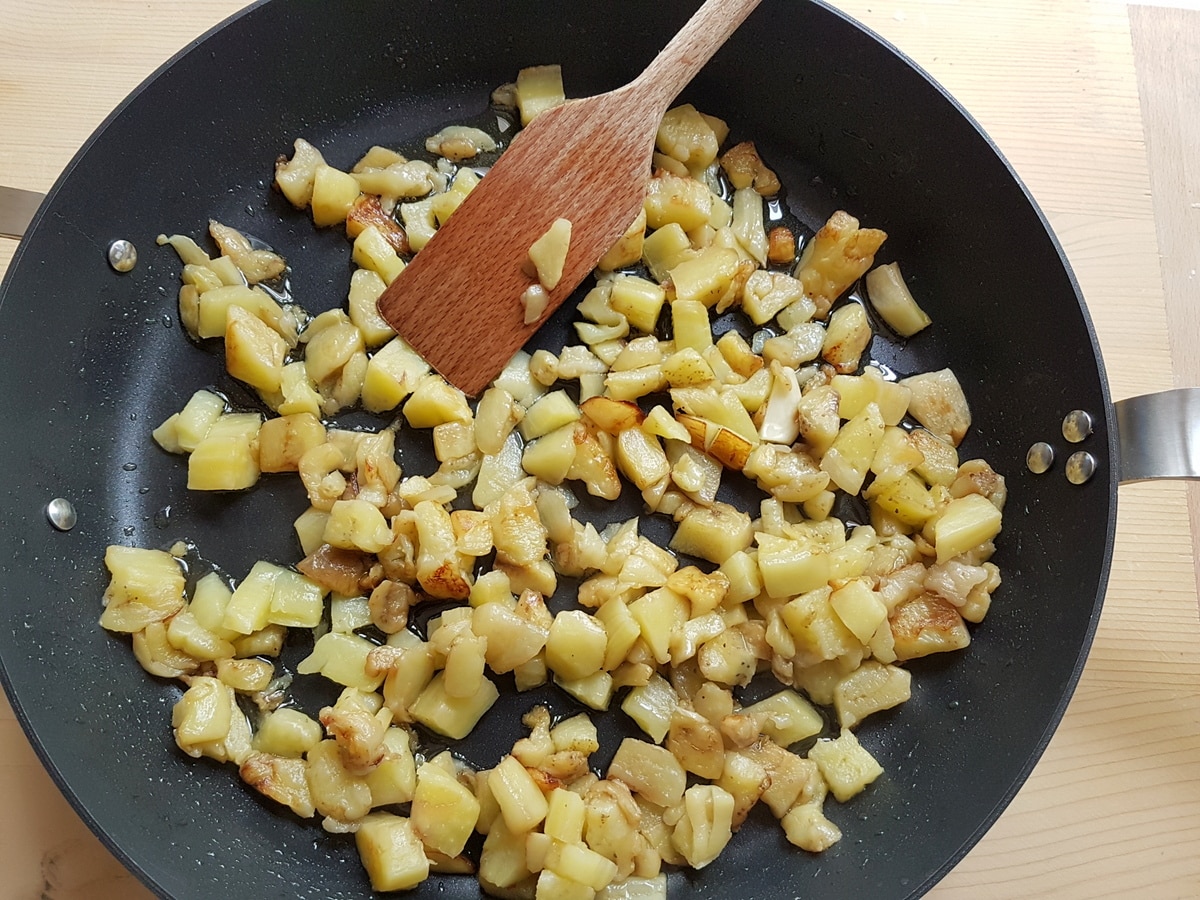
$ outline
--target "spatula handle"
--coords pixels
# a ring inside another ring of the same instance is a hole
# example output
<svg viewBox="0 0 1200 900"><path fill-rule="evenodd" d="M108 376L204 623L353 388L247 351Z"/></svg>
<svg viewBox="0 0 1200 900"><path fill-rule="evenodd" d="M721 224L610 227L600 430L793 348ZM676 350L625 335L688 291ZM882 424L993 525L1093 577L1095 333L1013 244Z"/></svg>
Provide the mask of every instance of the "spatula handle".
<svg viewBox="0 0 1200 900"><path fill-rule="evenodd" d="M647 102L665 111L669 103L675 98L758 5L762 0L707 0L630 86L642 93Z"/></svg>

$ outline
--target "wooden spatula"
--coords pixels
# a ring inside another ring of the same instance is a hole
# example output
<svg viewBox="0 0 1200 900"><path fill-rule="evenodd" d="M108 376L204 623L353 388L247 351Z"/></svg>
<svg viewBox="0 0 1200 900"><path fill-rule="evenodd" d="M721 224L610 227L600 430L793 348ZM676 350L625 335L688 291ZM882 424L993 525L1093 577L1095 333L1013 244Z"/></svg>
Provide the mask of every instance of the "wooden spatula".
<svg viewBox="0 0 1200 900"><path fill-rule="evenodd" d="M761 0L707 0L638 78L620 89L590 98L573 100L540 114L517 137L463 203L380 298L378 306L383 317L449 381L471 396L480 393L547 317L568 297L633 221L644 200L656 132L666 108ZM550 293L547 308L538 321L527 325L521 295L533 281L523 270L530 247L559 217L571 221L571 238L561 281Z"/></svg>

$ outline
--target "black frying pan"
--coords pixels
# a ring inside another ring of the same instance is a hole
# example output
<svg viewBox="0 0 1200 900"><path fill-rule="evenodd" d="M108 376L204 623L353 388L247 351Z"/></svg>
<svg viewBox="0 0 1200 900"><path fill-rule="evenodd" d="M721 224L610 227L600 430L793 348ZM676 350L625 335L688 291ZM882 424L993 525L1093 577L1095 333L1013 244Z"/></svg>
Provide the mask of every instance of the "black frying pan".
<svg viewBox="0 0 1200 900"><path fill-rule="evenodd" d="M489 91L529 63L560 61L573 96L611 89L638 73L697 4L682 2L362 2L334 5L275 0L238 15L151 79L91 139L57 183L23 242L0 292L0 408L6 523L0 542L0 650L5 686L34 746L84 819L156 891L169 897L360 897L370 893L351 841L281 814L211 762L186 759L173 747L168 716L180 689L145 675L123 642L96 627L106 576L101 561L107 543L163 546L185 536L231 573L245 573L256 558L297 559L288 524L306 504L294 478L267 478L253 491L228 498L186 493L181 460L158 451L147 434L199 387L213 385L250 402L222 373L218 354L185 342L174 318L179 262L152 242L158 231L200 233L210 216L249 230L287 254L298 299L313 312L343 303L349 267L346 241L336 231L318 232L268 187L272 162L300 134L326 149L331 163L347 167L372 142L411 145L440 126L482 113ZM1096 342L1071 273L1042 216L995 148L961 109L904 58L836 12L812 3L766 0L686 92L686 99L733 124L735 137L753 138L784 179L790 211L810 228L839 206L891 234L879 261L899 260L936 324L902 348L877 339L872 353L903 373L952 365L968 391L976 421L961 453L988 458L1008 479L1010 498L997 559L1006 581L969 652L914 662L914 698L900 710L869 720L859 734L888 773L862 796L828 810L847 838L819 858L789 847L769 815L756 815L717 862L698 874L671 875L673 897L913 897L925 891L981 837L1031 771L1067 704L1087 651L1105 586L1113 537L1117 477L1115 430ZM1056 434L1065 411L1092 411L1097 474L1083 486L1026 472L1024 455L1031 442ZM537 697L498 704L465 755L486 766L522 732L517 718ZM100 251L115 237L134 240L143 258L132 274L116 276ZM81 520L68 534L51 530L43 510L59 496L73 500ZM434 879L417 896L477 896L471 879ZM560 315L537 342L561 344L568 318ZM547 692L557 710L571 705Z"/></svg>

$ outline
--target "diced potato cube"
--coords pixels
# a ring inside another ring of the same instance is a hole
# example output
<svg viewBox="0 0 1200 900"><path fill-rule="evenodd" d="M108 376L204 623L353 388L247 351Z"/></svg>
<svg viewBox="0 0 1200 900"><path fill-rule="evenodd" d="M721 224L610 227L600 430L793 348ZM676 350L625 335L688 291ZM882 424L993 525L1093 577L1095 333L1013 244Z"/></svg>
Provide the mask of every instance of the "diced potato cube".
<svg viewBox="0 0 1200 900"><path fill-rule="evenodd" d="M686 785L686 772L667 748L631 738L625 738L621 743L608 770L608 777L618 779L650 802L663 807L671 807L681 801Z"/></svg>
<svg viewBox="0 0 1200 900"><path fill-rule="evenodd" d="M866 660L861 666L838 681L834 694L834 705L842 728L852 728L872 713L891 708L907 701L911 694L911 674L908 670L892 665L885 665L874 660Z"/></svg>
<svg viewBox="0 0 1200 900"><path fill-rule="evenodd" d="M522 467L530 474L551 485L560 484L567 476L575 461L577 449L574 437L575 431L575 423L568 423L528 444L522 456Z"/></svg>
<svg viewBox="0 0 1200 900"><path fill-rule="evenodd" d="M654 332L665 298L665 291L660 285L638 276L630 275L617 275L612 282L610 301L613 311L625 316L631 325L648 334Z"/></svg>
<svg viewBox="0 0 1200 900"><path fill-rule="evenodd" d="M307 365L303 361L286 364L281 371L280 389L283 399L274 409L282 416L304 413L319 416L322 412L322 400L307 372Z"/></svg>
<svg viewBox="0 0 1200 900"><path fill-rule="evenodd" d="M288 627L314 628L320 623L324 610L325 589L303 575L289 570L283 569L278 571L274 580L268 619L270 623Z"/></svg>
<svg viewBox="0 0 1200 900"><path fill-rule="evenodd" d="M785 308L803 299L803 285L796 279L783 273L776 273L760 270L752 273L747 280L742 292L742 308L755 324L762 325L769 321Z"/></svg>
<svg viewBox="0 0 1200 900"><path fill-rule="evenodd" d="M239 634L250 634L263 628L270 623L271 604L273 599L276 579L283 569L263 560L255 563L250 572L234 591L227 603L221 625Z"/></svg>
<svg viewBox="0 0 1200 900"><path fill-rule="evenodd" d="M471 628L478 636L487 638L486 658L490 668L500 674L510 671L534 658L544 647L548 636L546 630L520 617L502 601L479 605L473 614ZM484 576L476 581L476 587L488 577ZM506 586L503 593L509 593Z"/></svg>
<svg viewBox="0 0 1200 900"><path fill-rule="evenodd" d="M464 394L457 388L447 382L439 374L431 373L420 378L416 383L412 393L405 404L403 412L410 426L414 428L431 428L444 423L457 421L468 422L473 418Z"/></svg>
<svg viewBox="0 0 1200 900"><path fill-rule="evenodd" d="M471 791L443 768L433 763L426 763L417 768L417 781L412 803L411 813L413 828L423 844L430 849L452 857L461 853L476 824L480 810L479 802Z"/></svg>
<svg viewBox="0 0 1200 900"><path fill-rule="evenodd" d="M530 832L545 819L548 811L547 801L533 778L521 763L513 756L507 754L488 776L488 784L508 828L515 833Z"/></svg>
<svg viewBox="0 0 1200 900"><path fill-rule="evenodd" d="M849 654L861 648L861 643L845 626L830 605L831 589L827 586L799 595L781 608L780 614L795 642L797 665L811 665Z"/></svg>
<svg viewBox="0 0 1200 900"><path fill-rule="evenodd" d="M694 869L702 868L714 860L727 845L732 836L732 820L734 808L734 797L717 785L695 785L687 789L683 797L684 811L672 834L672 844Z"/></svg>
<svg viewBox="0 0 1200 900"><path fill-rule="evenodd" d="M479 177L472 169L463 167L456 173L450 189L443 193L435 195L432 199L432 210L439 226L445 225L451 215L462 203L468 195L480 181ZM493 145L491 149L495 149L494 143L489 136L484 135Z"/></svg>
<svg viewBox="0 0 1200 900"><path fill-rule="evenodd" d="M539 873L537 879L534 900L594 900L596 892L593 888L560 875L549 869L542 869Z"/></svg>
<svg viewBox="0 0 1200 900"><path fill-rule="evenodd" d="M849 374L858 369L861 356L869 347L873 334L865 309L861 304L852 302L840 307L830 315L822 348L822 356L838 373Z"/></svg>
<svg viewBox="0 0 1200 900"><path fill-rule="evenodd" d="M860 229L858 220L841 210L835 212L803 250L797 275L804 285L806 295L816 303L818 318L824 318L834 301L871 267L876 252L886 238L886 233L876 229Z"/></svg>
<svg viewBox="0 0 1200 900"><path fill-rule="evenodd" d="M849 730L843 729L838 739L821 739L809 750L808 758L817 763L822 775L838 802L845 802L863 790L884 773L882 767Z"/></svg>
<svg viewBox="0 0 1200 900"><path fill-rule="evenodd" d="M820 468L827 473L838 487L852 495L857 494L861 488L873 460L884 439L885 425L877 406L871 403L840 429L832 444L822 457Z"/></svg>
<svg viewBox="0 0 1200 900"><path fill-rule="evenodd" d="M669 731L671 721L679 701L674 688L661 675L653 674L645 685L633 688L626 697L621 707L655 743L661 743Z"/></svg>
<svg viewBox="0 0 1200 900"><path fill-rule="evenodd" d="M298 664L296 671L301 675L319 672L336 683L366 691L375 691L383 679L382 675L375 676L367 674L367 657L376 645L356 635L328 632L316 641L312 653Z"/></svg>
<svg viewBox="0 0 1200 900"><path fill-rule="evenodd" d="M721 565L735 553L749 548L754 538L749 515L729 505L718 501L710 507L696 507L690 510L679 523L670 543L671 549Z"/></svg>
<svg viewBox="0 0 1200 900"><path fill-rule="evenodd" d="M740 827L771 782L766 770L760 763L737 751L727 751L721 776L715 783L729 793L734 799L734 809L732 817L732 826L735 830Z"/></svg>
<svg viewBox="0 0 1200 900"><path fill-rule="evenodd" d="M687 771L707 779L718 779L723 771L725 754L723 738L718 728L698 713L677 707L672 719L666 745Z"/></svg>
<svg viewBox="0 0 1200 900"><path fill-rule="evenodd" d="M708 223L712 207L712 194L704 183L688 177L684 177L659 169L649 181L644 206L647 216L647 224L652 229L659 229L670 224L677 224L685 233Z"/></svg>
<svg viewBox="0 0 1200 900"><path fill-rule="evenodd" d="M581 610L566 610L555 616L546 644L546 663L549 668L564 679L573 680L584 678L599 671L604 663L607 644L607 636L603 623Z"/></svg>
<svg viewBox="0 0 1200 900"><path fill-rule="evenodd" d="M430 367L403 339L396 337L377 351L369 360L362 390L363 405L371 412L380 412L393 409L411 393L424 376L430 373Z"/></svg>
<svg viewBox="0 0 1200 900"><path fill-rule="evenodd" d="M418 885L429 876L429 864L421 839L417 834L410 819L384 812L373 812L364 818L355 833L355 841L362 863L367 872L373 889L377 891L408 890Z"/></svg>
<svg viewBox="0 0 1200 900"><path fill-rule="evenodd" d="M867 497L881 510L899 521L915 527L922 527L936 512L936 506L930 492L925 486L924 482L913 473L907 473L896 479L885 481L877 479L867 491Z"/></svg>
<svg viewBox="0 0 1200 900"><path fill-rule="evenodd" d="M608 885L616 876L618 871L616 863L608 859L581 843L575 844L551 840L544 862L545 870L555 873L576 883L583 884L594 890L598 890Z"/></svg>
<svg viewBox="0 0 1200 900"><path fill-rule="evenodd" d="M490 827L481 854L478 874L481 886L489 893L496 894L523 883L532 886L532 876L527 864L526 833L512 833L504 823L502 818L497 818ZM529 896L529 891L524 891L520 896Z"/></svg>
<svg viewBox="0 0 1200 900"><path fill-rule="evenodd" d="M987 498L979 494L969 494L963 497L951 500L934 522L934 542L937 552L937 562L942 563L998 536L1002 526L1002 514Z"/></svg>
<svg viewBox="0 0 1200 900"><path fill-rule="evenodd" d="M370 225L363 229L354 240L352 255L353 261L364 270L368 270L374 273L386 284L391 284L405 267L405 263L399 257L395 249L375 225Z"/></svg>
<svg viewBox="0 0 1200 900"><path fill-rule="evenodd" d="M415 253L427 245L434 235L438 226L434 205L436 194L417 201L406 202L398 206L411 250Z"/></svg>
<svg viewBox="0 0 1200 900"><path fill-rule="evenodd" d="M254 736L252 745L255 750L280 757L300 758L322 740L323 732L319 723L299 710L287 707L281 707L262 715Z"/></svg>
<svg viewBox="0 0 1200 900"><path fill-rule="evenodd" d="M314 178L317 168L325 164L322 154L313 145L302 139L295 139L293 159L276 164L275 175L276 183L284 195L295 207L302 209L310 204L312 199Z"/></svg>
<svg viewBox="0 0 1200 900"><path fill-rule="evenodd" d="M756 672L757 658L756 653L745 632L740 627L731 627L700 646L696 657L701 674L708 680L722 685L743 686L748 685Z"/></svg>
<svg viewBox="0 0 1200 900"><path fill-rule="evenodd" d="M209 391L200 390L194 393L180 412L175 426L179 444L182 450L190 452L204 439L211 427L225 411L225 399Z"/></svg>
<svg viewBox="0 0 1200 900"><path fill-rule="evenodd" d="M760 532L754 535L759 548L758 562L763 584L770 597L790 597L825 586L829 578L829 558L827 553L788 538L782 538Z"/></svg>
<svg viewBox="0 0 1200 900"><path fill-rule="evenodd" d="M805 698L795 691L786 689L743 709L742 713L761 723L761 732L771 738L782 747L786 747L820 733L824 727L824 721L821 715Z"/></svg>
<svg viewBox="0 0 1200 900"><path fill-rule="evenodd" d="M544 65L524 68L519 71L516 83L516 103L520 113L522 127L528 125L536 116L545 110L561 104L565 99L560 65Z"/></svg>
<svg viewBox="0 0 1200 900"><path fill-rule="evenodd" d="M556 788L549 793L547 810L543 831L553 839L566 843L582 843L586 810L583 797L575 792L562 788Z"/></svg>
<svg viewBox="0 0 1200 900"><path fill-rule="evenodd" d="M957 477L959 462L958 453L953 445L923 428L919 428L909 432L909 440L924 457L924 461L914 467L914 471L931 485L942 485L949 486Z"/></svg>
<svg viewBox="0 0 1200 900"><path fill-rule="evenodd" d="M639 427L646 417L636 403L618 400L607 397L593 397L583 402L580 408L590 421L603 431L615 435L627 429Z"/></svg>
<svg viewBox="0 0 1200 900"><path fill-rule="evenodd" d="M330 511L323 536L324 542L343 549L360 550L370 553L378 553L391 544L393 539L391 528L378 508L364 499L336 500Z"/></svg>
<svg viewBox="0 0 1200 900"><path fill-rule="evenodd" d="M766 265L768 240L764 222L764 205L762 197L757 191L751 188L735 189L731 229L741 249L761 265Z"/></svg>
<svg viewBox="0 0 1200 900"><path fill-rule="evenodd" d="M326 431L319 419L311 413L305 412L268 419L264 422L258 431L259 467L262 472L297 472L300 458L310 449L324 442L326 438Z"/></svg>
<svg viewBox="0 0 1200 900"><path fill-rule="evenodd" d="M523 437L528 440L548 434L553 431L578 420L582 416L579 409L563 389L548 394L535 401L526 412L518 427Z"/></svg>
<svg viewBox="0 0 1200 900"><path fill-rule="evenodd" d="M257 482L260 472L256 450L256 445L261 418L257 413L236 413L222 415L211 427L206 435L188 458L188 490L241 490L252 486Z"/></svg>
<svg viewBox="0 0 1200 900"><path fill-rule="evenodd" d="M932 320L920 307L912 296L901 275L898 263L893 262L876 268L867 274L866 283L869 301L881 318L901 337L910 337L928 326Z"/></svg>
<svg viewBox="0 0 1200 900"><path fill-rule="evenodd" d="M100 619L101 626L109 630L132 633L140 631L150 623L166 620L184 607L184 577L176 558L163 551L109 545L105 553L105 564L112 577L104 595L105 609Z"/></svg>
<svg viewBox="0 0 1200 900"><path fill-rule="evenodd" d="M565 679L560 676L555 676L555 683L567 693L586 706L599 711L608 710L615 687L615 680L607 671L598 671L579 679Z"/></svg>
<svg viewBox="0 0 1200 900"><path fill-rule="evenodd" d="M739 604L758 596L763 590L761 571L758 566L756 557L744 551L737 551L729 556L722 564L719 571L726 577L729 585L725 601L732 604Z"/></svg>
<svg viewBox="0 0 1200 900"><path fill-rule="evenodd" d="M410 745L409 733L403 728L394 726L387 729L384 738L385 756L381 762L365 776L371 792L372 807L410 802L414 796L416 781L416 764Z"/></svg>
<svg viewBox="0 0 1200 900"><path fill-rule="evenodd" d="M652 277L660 283L667 280L671 268L693 254L691 243L684 229L676 223L671 223L654 231L645 237L642 248L642 257Z"/></svg>
<svg viewBox="0 0 1200 900"><path fill-rule="evenodd" d="M439 674L427 685L409 709L413 719L440 734L455 739L462 739L471 731L479 720L495 702L500 694L494 684L486 677L481 679L479 689L472 696L460 698L450 696L446 689L444 676Z"/></svg>
<svg viewBox="0 0 1200 900"><path fill-rule="evenodd" d="M177 649L198 660L216 660L232 658L235 649L229 641L203 627L189 611L185 609L173 616L168 624L167 633L168 642Z"/></svg>
<svg viewBox="0 0 1200 900"><path fill-rule="evenodd" d="M556 287L561 278L569 248L571 233L571 222L564 218L557 218L546 232L531 245L528 252L529 261L534 269L539 283L548 291Z"/></svg>
<svg viewBox="0 0 1200 900"><path fill-rule="evenodd" d="M243 781L264 795L290 807L301 818L311 817L316 813L307 779L307 764L303 759L282 757L260 752L251 752L239 766L239 774Z"/></svg>
<svg viewBox="0 0 1200 900"><path fill-rule="evenodd" d="M359 183L352 175L323 164L317 166L314 174L311 205L314 224L320 227L343 223L360 193Z"/></svg>
<svg viewBox="0 0 1200 900"><path fill-rule="evenodd" d="M670 271L670 278L675 290L675 301L692 301L700 303L706 307L712 307L728 291L738 270L739 257L735 251L713 246L697 257L677 263Z"/></svg>
<svg viewBox="0 0 1200 900"><path fill-rule="evenodd" d="M867 644L878 628L887 618L887 607L865 579L855 578L833 592L830 599L830 604L843 623L862 643Z"/></svg>
<svg viewBox="0 0 1200 900"><path fill-rule="evenodd" d="M716 158L720 142L711 125L691 104L683 104L667 111L664 115L656 136L656 145L661 152L672 158L681 162L691 170L698 171L710 165Z"/></svg>
<svg viewBox="0 0 1200 900"><path fill-rule="evenodd" d="M948 652L965 648L970 642L970 635L957 609L948 601L933 594L920 594L897 605L889 620L894 643L893 651L898 659L906 660L939 652Z"/></svg>
<svg viewBox="0 0 1200 900"><path fill-rule="evenodd" d="M824 815L822 804L817 802L808 802L795 805L780 821L788 841L794 845L813 853L824 852L841 839L842 831Z"/></svg>
<svg viewBox="0 0 1200 900"><path fill-rule="evenodd" d="M913 391L908 412L932 433L957 447L971 425L971 413L962 388L952 370L947 368L934 372L923 373L903 379L900 383Z"/></svg>
<svg viewBox="0 0 1200 900"><path fill-rule="evenodd" d="M597 267L603 271L611 271L634 265L641 259L646 228L646 220L645 209L640 209L634 221L613 247L609 249L601 259Z"/></svg>
<svg viewBox="0 0 1200 900"><path fill-rule="evenodd" d="M670 658L670 647L675 633L687 620L689 610L687 600L679 594L667 588L660 588L644 595L629 605L629 611L640 627L643 638L657 662L664 665Z"/></svg>
<svg viewBox="0 0 1200 900"><path fill-rule="evenodd" d="M622 880L613 882L596 894L596 900L667 900L667 878L665 872L653 877L642 877L630 876Z"/></svg>
<svg viewBox="0 0 1200 900"><path fill-rule="evenodd" d="M762 196L769 196L780 190L780 184L777 176L763 162L753 142L742 142L729 149L721 158L721 165L736 190L753 186Z"/></svg>
<svg viewBox="0 0 1200 900"><path fill-rule="evenodd" d="M395 332L379 314L376 303L386 288L386 282L376 273L370 270L360 268L352 273L348 299L348 309L351 322L362 332L364 343L369 350L378 347L395 336Z"/></svg>
<svg viewBox="0 0 1200 900"><path fill-rule="evenodd" d="M180 749L192 756L201 756L200 745L221 741L229 734L235 707L232 690L215 678L197 675L172 710L172 721L176 742Z"/></svg>
<svg viewBox="0 0 1200 900"><path fill-rule="evenodd" d="M287 343L268 325L239 306L230 306L226 318L226 331L223 336L226 347L226 368L233 377L259 390L270 392L279 390L284 355L288 352Z"/></svg>

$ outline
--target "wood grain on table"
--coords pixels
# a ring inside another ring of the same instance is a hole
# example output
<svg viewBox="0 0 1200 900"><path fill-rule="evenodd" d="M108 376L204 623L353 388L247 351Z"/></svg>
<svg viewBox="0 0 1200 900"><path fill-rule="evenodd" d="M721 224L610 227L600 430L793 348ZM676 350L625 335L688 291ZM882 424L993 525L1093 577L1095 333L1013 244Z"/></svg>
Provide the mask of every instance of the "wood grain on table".
<svg viewBox="0 0 1200 900"><path fill-rule="evenodd" d="M938 79L988 131L1040 203L1067 252L1094 318L1115 398L1200 382L1200 320L1195 301L1200 252L1200 11L1102 0L909 0L839 0L834 4L889 39ZM995 826L930 895L937 898L1138 897L1159 900L1200 897L1200 616L1197 609L1195 532L1189 525L1189 491L1183 485L1163 483L1122 487L1111 583L1089 662L1061 726L1031 778ZM47 0L38 4L0 0L0 183L44 192L89 133L138 82L188 42L239 7L237 0ZM0 698L0 874L0 898L71 900L149 897L78 819L44 772L5 702ZM15 245L0 239L0 272L7 266ZM1200 489L1191 500L1200 512Z"/></svg>

